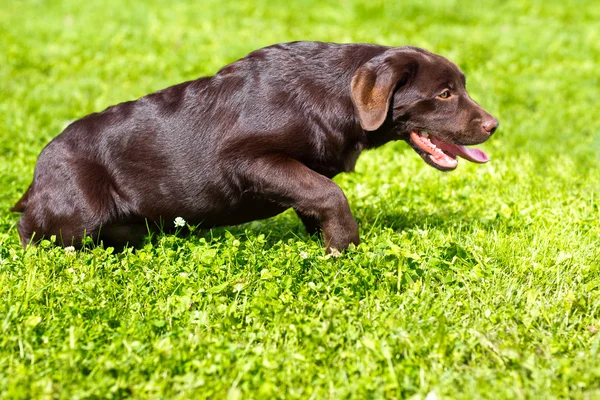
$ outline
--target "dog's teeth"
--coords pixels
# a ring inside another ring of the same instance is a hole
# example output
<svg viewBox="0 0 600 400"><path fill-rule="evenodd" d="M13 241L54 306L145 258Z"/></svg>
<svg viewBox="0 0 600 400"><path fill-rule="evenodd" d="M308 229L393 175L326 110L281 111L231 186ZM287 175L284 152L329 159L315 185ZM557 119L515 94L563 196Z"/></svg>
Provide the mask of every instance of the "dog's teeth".
<svg viewBox="0 0 600 400"><path fill-rule="evenodd" d="M423 131L422 134L423 137L429 137L429 133L425 131Z"/></svg>

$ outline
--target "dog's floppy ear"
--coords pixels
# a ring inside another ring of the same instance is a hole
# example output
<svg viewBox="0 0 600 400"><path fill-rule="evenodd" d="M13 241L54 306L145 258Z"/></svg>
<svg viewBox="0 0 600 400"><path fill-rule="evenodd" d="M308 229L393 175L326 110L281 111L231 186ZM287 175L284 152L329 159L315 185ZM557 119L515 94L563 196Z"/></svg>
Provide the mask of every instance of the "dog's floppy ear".
<svg viewBox="0 0 600 400"><path fill-rule="evenodd" d="M388 112L392 95L397 88L406 84L411 76L415 73L418 66L416 59L401 52L387 52L373 58L359 68L353 76L351 85L352 99L362 128L367 131L373 131L379 128L385 120Z"/></svg>

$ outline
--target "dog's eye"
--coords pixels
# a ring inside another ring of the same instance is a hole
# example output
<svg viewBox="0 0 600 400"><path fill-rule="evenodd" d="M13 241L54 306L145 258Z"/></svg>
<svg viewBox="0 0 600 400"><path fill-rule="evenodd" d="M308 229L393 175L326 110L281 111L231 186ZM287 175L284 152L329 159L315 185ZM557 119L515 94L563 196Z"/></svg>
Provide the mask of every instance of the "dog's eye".
<svg viewBox="0 0 600 400"><path fill-rule="evenodd" d="M448 90L444 90L440 95L439 93L439 97L443 99L449 98L450 96L450 91Z"/></svg>

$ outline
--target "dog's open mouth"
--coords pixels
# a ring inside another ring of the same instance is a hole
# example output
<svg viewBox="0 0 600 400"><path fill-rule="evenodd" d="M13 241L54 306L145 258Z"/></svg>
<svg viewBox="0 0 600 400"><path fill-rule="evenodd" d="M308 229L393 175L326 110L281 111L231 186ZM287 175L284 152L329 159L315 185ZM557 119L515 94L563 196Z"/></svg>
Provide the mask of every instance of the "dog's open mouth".
<svg viewBox="0 0 600 400"><path fill-rule="evenodd" d="M441 169L446 170L454 169L458 164L457 156L476 163L484 163L489 161L489 157L481 150L474 148L467 148L466 146L454 144L444 141L439 138L424 131L420 132L416 131L411 131L410 136L413 143L420 149L427 154L423 157L428 157L431 162Z"/></svg>

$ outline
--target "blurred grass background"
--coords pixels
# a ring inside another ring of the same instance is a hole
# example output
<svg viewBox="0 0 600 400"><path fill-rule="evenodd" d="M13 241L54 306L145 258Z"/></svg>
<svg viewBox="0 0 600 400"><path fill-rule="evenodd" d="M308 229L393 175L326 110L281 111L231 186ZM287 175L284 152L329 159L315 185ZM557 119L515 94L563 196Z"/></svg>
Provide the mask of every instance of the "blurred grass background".
<svg viewBox="0 0 600 400"><path fill-rule="evenodd" d="M600 398L599 338L600 306L598 185L600 180L599 66L600 62L600 3L589 1L556 2L548 1L299 1L65 1L4 1L0 6L0 303L0 393L7 398L66 397L367 398L423 397L432 392L443 398ZM362 155L356 173L335 178L346 192L360 226L363 244L337 261L323 256L319 240L307 237L292 213L231 229L218 229L188 238L166 237L136 253L113 254L97 247L71 256L56 248L20 249L15 225L19 216L7 211L31 181L35 159L45 144L72 120L176 83L210 74L255 49L291 39L421 46L447 57L463 68L471 96L501 121L499 132L482 147L493 159L484 166L461 163L456 171L445 175L427 166L402 142Z"/></svg>

